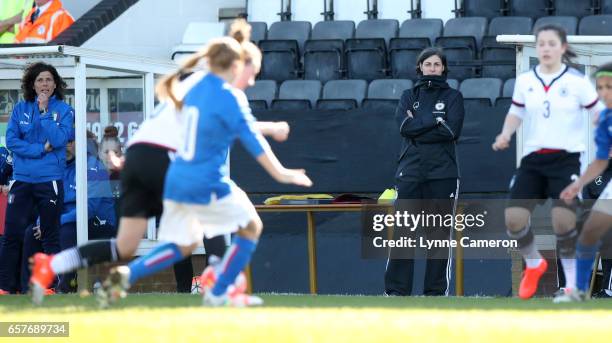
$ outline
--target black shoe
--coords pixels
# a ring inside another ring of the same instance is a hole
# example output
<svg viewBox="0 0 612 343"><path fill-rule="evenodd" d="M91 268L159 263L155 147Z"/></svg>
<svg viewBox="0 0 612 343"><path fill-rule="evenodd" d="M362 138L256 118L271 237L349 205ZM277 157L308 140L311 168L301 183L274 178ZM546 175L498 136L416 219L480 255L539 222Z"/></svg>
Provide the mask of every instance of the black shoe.
<svg viewBox="0 0 612 343"><path fill-rule="evenodd" d="M592 296L592 298L612 298L612 294L611 296L608 292L612 292L611 290L605 290L603 289L598 292L594 293Z"/></svg>

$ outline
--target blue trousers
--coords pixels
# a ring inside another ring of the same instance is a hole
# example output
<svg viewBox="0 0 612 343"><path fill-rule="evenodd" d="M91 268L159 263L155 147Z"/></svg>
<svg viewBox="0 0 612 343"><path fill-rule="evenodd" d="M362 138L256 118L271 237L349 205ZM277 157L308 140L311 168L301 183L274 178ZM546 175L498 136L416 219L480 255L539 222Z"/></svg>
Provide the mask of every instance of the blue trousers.
<svg viewBox="0 0 612 343"><path fill-rule="evenodd" d="M14 182L9 192L5 223L5 231L2 240L2 248L0 252L0 289L15 293L19 288L19 270L21 266L22 248L25 231L27 227L33 223L33 218L40 217L40 223L42 234L42 245L44 253L54 254L60 251L59 236L60 218L63 205L63 187L62 180L39 183L29 183L18 181Z"/></svg>

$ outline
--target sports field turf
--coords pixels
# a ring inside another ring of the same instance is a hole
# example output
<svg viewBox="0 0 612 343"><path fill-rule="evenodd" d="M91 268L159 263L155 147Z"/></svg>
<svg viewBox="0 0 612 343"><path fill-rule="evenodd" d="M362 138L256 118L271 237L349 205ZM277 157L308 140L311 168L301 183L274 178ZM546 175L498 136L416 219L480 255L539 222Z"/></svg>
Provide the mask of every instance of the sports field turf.
<svg viewBox="0 0 612 343"><path fill-rule="evenodd" d="M549 298L524 301L506 298L427 298L421 297L395 298L351 296L263 295L266 307L243 309L218 308L214 309L200 307L200 297L195 295L148 294L144 295L131 295L110 309L99 310L93 297L81 298L77 296L63 295L48 297L41 308L34 307L27 296L0 296L0 321L68 321L70 325L70 338L28 339L37 342L49 341L100 342L226 342L230 341L253 342L290 342L294 341L309 342L331 341L336 342L454 342L477 341L497 342L582 342L607 341L612 333L612 300L593 300L585 303L554 305ZM29 341L24 338L12 338L12 342Z"/></svg>

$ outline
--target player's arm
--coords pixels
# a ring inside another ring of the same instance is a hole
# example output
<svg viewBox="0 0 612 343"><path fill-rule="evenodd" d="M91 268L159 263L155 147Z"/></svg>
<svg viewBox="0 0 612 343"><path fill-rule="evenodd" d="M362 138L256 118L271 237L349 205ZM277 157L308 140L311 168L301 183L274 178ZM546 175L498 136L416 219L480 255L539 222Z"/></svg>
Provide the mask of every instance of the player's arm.
<svg viewBox="0 0 612 343"><path fill-rule="evenodd" d="M257 130L263 135L272 137L275 141L282 142L287 140L290 130L288 123L284 121L278 122L269 122L257 121L253 123L253 127Z"/></svg>
<svg viewBox="0 0 612 343"><path fill-rule="evenodd" d="M495 151L507 149L510 145L510 143L512 136L520 126L522 122L522 118L518 115L510 111L506 116L503 127L501 133L497 136L495 141L492 146L493 150Z"/></svg>
<svg viewBox="0 0 612 343"><path fill-rule="evenodd" d="M457 140L460 136L463 125L465 113L462 94L456 92L456 96L451 100L449 102L446 114L433 112L432 115L435 119L437 123L437 126L430 130L415 138L415 141L419 143L433 143L453 141Z"/></svg>
<svg viewBox="0 0 612 343"><path fill-rule="evenodd" d="M605 120L601 120L595 134L595 140L597 147L596 158L589 166L582 176L564 189L560 195L560 198L566 200L571 200L578 194L583 186L589 183L598 176L607 168L609 161L610 150L612 147L612 138L609 134L607 124Z"/></svg>
<svg viewBox="0 0 612 343"><path fill-rule="evenodd" d="M413 113L411 105L412 103L412 93L408 91L402 95L399 105L396 109L395 117L396 121L399 125L400 133L403 137L410 138L415 138L431 130L436 127L437 123L433 115L417 115L416 110Z"/></svg>
<svg viewBox="0 0 612 343"><path fill-rule="evenodd" d="M250 111L246 97L243 93L236 95L236 98L229 99L229 111L226 119L237 133L240 140L244 147L271 176L278 182L283 183L294 184L300 186L310 187L313 183L306 175L304 169L288 169L283 166L276 157L268 143L254 126L255 120Z"/></svg>

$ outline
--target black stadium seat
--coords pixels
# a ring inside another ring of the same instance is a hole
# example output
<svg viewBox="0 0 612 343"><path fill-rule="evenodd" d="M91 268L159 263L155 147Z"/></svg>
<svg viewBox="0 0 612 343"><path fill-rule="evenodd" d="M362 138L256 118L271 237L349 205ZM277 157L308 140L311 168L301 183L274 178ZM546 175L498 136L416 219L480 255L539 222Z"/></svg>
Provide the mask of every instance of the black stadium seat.
<svg viewBox="0 0 612 343"><path fill-rule="evenodd" d="M551 9L549 6L549 0L509 0L510 7L510 11L509 15L514 16L525 16L533 18L538 18L550 15L551 13Z"/></svg>
<svg viewBox="0 0 612 343"><path fill-rule="evenodd" d="M416 79L417 77L415 65L418 56L422 51L422 50L430 46L428 38L406 38L400 37L391 39L389 49L389 62L391 70L391 78L398 78Z"/></svg>
<svg viewBox="0 0 612 343"><path fill-rule="evenodd" d="M540 18L535 22L534 27L534 31L538 29L539 27L550 24L554 24L560 26L565 30L568 35L575 35L577 31L578 23L578 18L571 16L549 16Z"/></svg>
<svg viewBox="0 0 612 343"><path fill-rule="evenodd" d="M310 22L300 21L284 21L273 23L268 31L267 40L261 40L259 43L263 56L261 71L259 77L262 79L268 79L280 81L299 78L301 54L303 50L305 41L310 38L311 30L311 26Z"/></svg>
<svg viewBox="0 0 612 343"><path fill-rule="evenodd" d="M265 100L249 100L249 107L254 111L260 110L264 110L268 108L267 104Z"/></svg>
<svg viewBox="0 0 612 343"><path fill-rule="evenodd" d="M302 100L300 99L296 100L292 100L276 99L272 101L271 108L275 110L308 110L312 108L309 100Z"/></svg>
<svg viewBox="0 0 612 343"><path fill-rule="evenodd" d="M579 35L612 35L612 15L596 15L584 17L580 22L579 29Z"/></svg>
<svg viewBox="0 0 612 343"><path fill-rule="evenodd" d="M404 91L412 88L413 84L412 80L402 79L381 79L372 81L368 87L367 98L372 99L384 99L399 100L401 96Z"/></svg>
<svg viewBox="0 0 612 343"><path fill-rule="evenodd" d="M595 2L598 0L554 0L553 9L553 13L558 16L575 16L581 18L586 16L595 14Z"/></svg>
<svg viewBox="0 0 612 343"><path fill-rule="evenodd" d="M330 109L331 106L336 106L344 108L349 104L354 104L354 107L358 107L366 96L367 82L363 80L333 80L327 82L324 86L322 99L317 102L317 109L321 108L325 105L325 109Z"/></svg>
<svg viewBox="0 0 612 343"><path fill-rule="evenodd" d="M482 66L481 77L496 77L504 80L515 77L516 73L516 56L515 47L511 45L497 43L495 36L488 36L483 38L482 50L481 51Z"/></svg>
<svg viewBox="0 0 612 343"><path fill-rule="evenodd" d="M310 40L306 41L304 49L304 78L308 80L319 80L323 82L334 79L339 79L343 77L346 67L344 41L340 39L328 39L324 40Z"/></svg>
<svg viewBox="0 0 612 343"><path fill-rule="evenodd" d="M251 41L252 41L256 44L258 44L260 40L265 40L267 37L267 23L265 22L248 22L251 26Z"/></svg>
<svg viewBox="0 0 612 343"><path fill-rule="evenodd" d="M499 96L500 98L502 87L502 80L495 78L475 78L473 79L467 79L462 82L460 86L460 91L464 98L484 98L489 99L492 105Z"/></svg>
<svg viewBox="0 0 612 343"><path fill-rule="evenodd" d="M346 42L346 57L348 78L353 79L359 79L372 80L386 77L387 73L387 46L391 38L397 37L399 26L397 20L387 19L379 20L364 20L358 24L354 39L348 39Z"/></svg>
<svg viewBox="0 0 612 343"><path fill-rule="evenodd" d="M512 78L505 81L502 92L502 97L512 97L514 90L515 83L516 79L514 78Z"/></svg>
<svg viewBox="0 0 612 343"><path fill-rule="evenodd" d="M283 100L304 100L310 103L310 107L314 108L318 99L321 97L321 82L317 80L289 80L282 83L279 89L278 99Z"/></svg>
<svg viewBox="0 0 612 343"><path fill-rule="evenodd" d="M528 35L532 33L533 19L529 17L517 17L510 16L506 17L497 17L490 20L487 36L495 36L505 34L515 34Z"/></svg>
<svg viewBox="0 0 612 343"><path fill-rule="evenodd" d="M499 16L503 14L502 8L503 10L505 7L504 1L490 0L464 0L462 5L460 9L460 13L465 17L484 17L491 18Z"/></svg>
<svg viewBox="0 0 612 343"><path fill-rule="evenodd" d="M399 38L429 38L429 44L433 45L437 37L441 36L443 31L443 23L441 19L433 18L422 18L417 19L410 19L403 22L399 30Z"/></svg>
<svg viewBox="0 0 612 343"><path fill-rule="evenodd" d="M254 85L246 89L245 92L249 101L264 101L267 107L270 107L272 101L276 96L277 86L275 81L271 80L257 80Z"/></svg>

